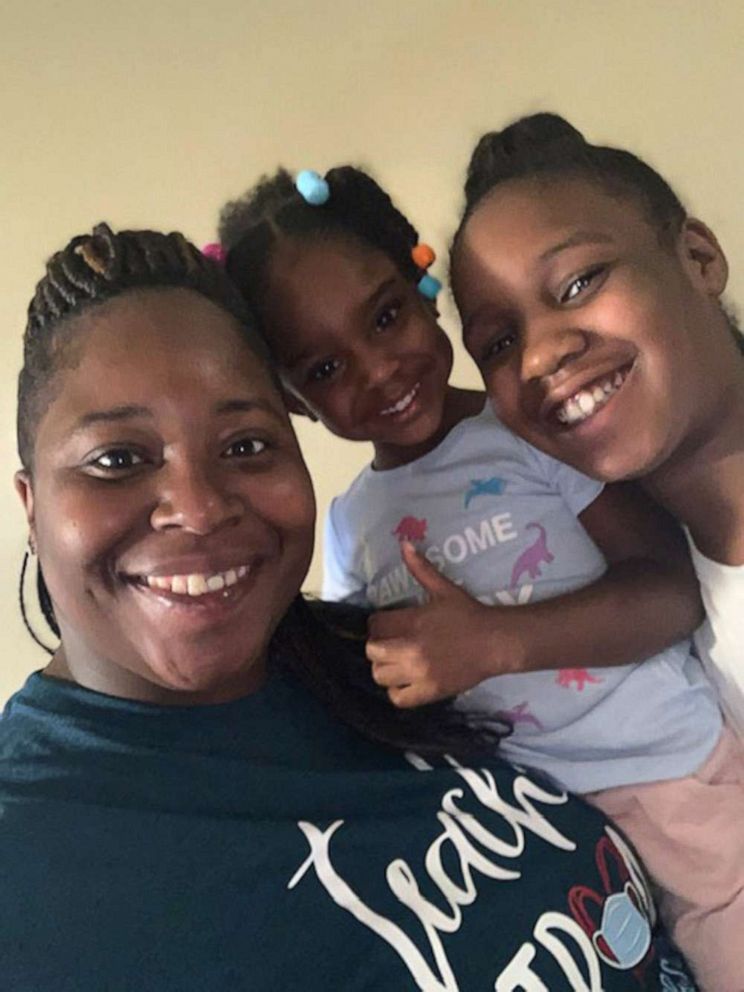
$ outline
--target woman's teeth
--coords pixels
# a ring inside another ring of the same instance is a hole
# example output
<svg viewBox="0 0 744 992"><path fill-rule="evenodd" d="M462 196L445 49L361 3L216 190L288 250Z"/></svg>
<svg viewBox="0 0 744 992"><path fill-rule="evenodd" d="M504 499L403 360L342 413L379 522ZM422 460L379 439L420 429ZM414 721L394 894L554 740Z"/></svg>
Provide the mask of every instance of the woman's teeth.
<svg viewBox="0 0 744 992"><path fill-rule="evenodd" d="M611 375L576 393L557 408L556 417L563 424L572 425L586 420L607 403L610 397L620 389L627 375L627 371L617 371Z"/></svg>
<svg viewBox="0 0 744 992"><path fill-rule="evenodd" d="M420 388L420 383L416 383L412 389L398 401L391 406L382 410L380 415L385 416L399 413L405 410L413 401Z"/></svg>
<svg viewBox="0 0 744 992"><path fill-rule="evenodd" d="M211 593L220 591L235 584L249 573L250 566L244 565L239 567L222 572L211 574L196 573L166 576L147 576L143 578L148 587L155 590L196 597Z"/></svg>

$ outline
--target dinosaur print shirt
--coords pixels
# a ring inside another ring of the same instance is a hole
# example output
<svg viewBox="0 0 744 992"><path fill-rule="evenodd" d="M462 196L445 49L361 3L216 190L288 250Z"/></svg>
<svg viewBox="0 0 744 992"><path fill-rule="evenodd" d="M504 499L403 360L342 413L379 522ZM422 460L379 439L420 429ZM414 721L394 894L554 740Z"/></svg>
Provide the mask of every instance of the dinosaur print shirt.
<svg viewBox="0 0 744 992"><path fill-rule="evenodd" d="M591 583L603 574L607 563L580 523L580 514L601 493L601 484L548 457L505 430L488 404L480 415L458 423L437 448L414 462L382 473L367 467L331 506L325 528L323 597L384 608L423 601L424 593L401 562L399 541L407 538L448 577L488 605L514 606L553 597ZM500 714L510 720L515 732L499 746L510 760L544 771L569 790L585 793L616 786L687 776L707 759L721 733L721 716L712 688L686 640L639 664L606 668L577 668L503 676L487 680L459 698L458 705L475 712Z"/></svg>

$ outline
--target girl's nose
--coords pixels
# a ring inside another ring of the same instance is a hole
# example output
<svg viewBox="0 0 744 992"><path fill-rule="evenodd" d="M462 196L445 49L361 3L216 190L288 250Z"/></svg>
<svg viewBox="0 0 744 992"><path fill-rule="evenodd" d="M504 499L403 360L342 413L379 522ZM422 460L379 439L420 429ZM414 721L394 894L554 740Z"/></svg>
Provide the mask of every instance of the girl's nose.
<svg viewBox="0 0 744 992"><path fill-rule="evenodd" d="M366 380L369 387L376 387L386 384L397 372L400 364L397 355L389 350L377 349L369 349L364 362L365 366Z"/></svg>
<svg viewBox="0 0 744 992"><path fill-rule="evenodd" d="M585 352L588 345L587 337L582 330L575 328L544 328L540 331L528 330L523 339L521 366L522 381L528 382L550 376Z"/></svg>
<svg viewBox="0 0 744 992"><path fill-rule="evenodd" d="M220 478L219 471L213 473L190 465L179 467L172 466L164 477L157 504L151 515L151 526L156 530L179 528L195 534L206 535L226 525L236 523L245 511L243 498L235 493L228 490Z"/></svg>

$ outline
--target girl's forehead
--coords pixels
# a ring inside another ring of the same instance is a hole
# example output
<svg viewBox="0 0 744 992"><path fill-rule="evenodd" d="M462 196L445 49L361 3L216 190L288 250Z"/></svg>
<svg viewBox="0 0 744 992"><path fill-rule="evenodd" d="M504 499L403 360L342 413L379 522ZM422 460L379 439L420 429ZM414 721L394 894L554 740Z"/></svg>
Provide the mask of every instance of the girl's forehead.
<svg viewBox="0 0 744 992"><path fill-rule="evenodd" d="M490 192L476 208L463 229L463 242L469 242L482 237L505 240L549 235L556 231L566 232L574 228L602 231L619 237L649 229L639 201L631 195L613 194L598 183L582 177L567 177L549 179L521 179L508 182Z"/></svg>

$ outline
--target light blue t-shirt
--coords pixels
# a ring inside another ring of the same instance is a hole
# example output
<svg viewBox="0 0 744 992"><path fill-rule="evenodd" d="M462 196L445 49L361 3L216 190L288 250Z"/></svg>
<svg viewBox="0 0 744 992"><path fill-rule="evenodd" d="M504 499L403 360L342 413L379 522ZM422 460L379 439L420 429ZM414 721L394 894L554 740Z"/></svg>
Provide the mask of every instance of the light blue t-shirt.
<svg viewBox="0 0 744 992"><path fill-rule="evenodd" d="M407 538L447 576L486 604L510 606L551 598L590 584L603 574L607 563L577 518L600 493L602 485L534 449L503 427L488 404L482 413L459 423L436 449L408 465L379 473L368 466L331 506L325 529L323 597L385 608L423 601L425 593L409 574L400 557L399 541ZM514 762L543 770L570 790L584 793L611 787L689 775L704 763L721 735L722 721L715 694L686 640L641 663L607 668L571 668L490 678L460 697L458 704L469 711L503 715L513 723L514 733L499 746L506 758Z"/></svg>

